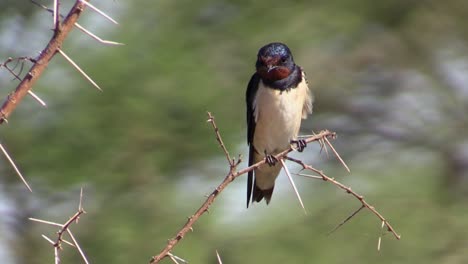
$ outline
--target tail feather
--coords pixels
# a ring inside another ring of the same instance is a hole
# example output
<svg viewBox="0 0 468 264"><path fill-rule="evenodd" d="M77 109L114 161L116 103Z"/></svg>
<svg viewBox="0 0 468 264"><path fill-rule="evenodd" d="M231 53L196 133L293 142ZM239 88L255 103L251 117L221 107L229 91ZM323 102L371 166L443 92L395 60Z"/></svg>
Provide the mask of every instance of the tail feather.
<svg viewBox="0 0 468 264"><path fill-rule="evenodd" d="M252 202L259 202L263 199L265 199L265 200L268 205L270 201L273 193L274 187L274 185L272 188L264 190L260 189L256 184L254 184L252 198Z"/></svg>

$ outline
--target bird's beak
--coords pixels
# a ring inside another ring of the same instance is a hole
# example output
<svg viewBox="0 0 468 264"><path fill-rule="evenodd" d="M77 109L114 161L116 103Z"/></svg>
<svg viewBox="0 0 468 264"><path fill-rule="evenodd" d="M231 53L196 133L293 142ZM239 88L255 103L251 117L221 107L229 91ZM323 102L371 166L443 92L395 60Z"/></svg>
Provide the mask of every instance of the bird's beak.
<svg viewBox="0 0 468 264"><path fill-rule="evenodd" d="M278 67L278 66L271 65L267 65L267 73L268 73Z"/></svg>

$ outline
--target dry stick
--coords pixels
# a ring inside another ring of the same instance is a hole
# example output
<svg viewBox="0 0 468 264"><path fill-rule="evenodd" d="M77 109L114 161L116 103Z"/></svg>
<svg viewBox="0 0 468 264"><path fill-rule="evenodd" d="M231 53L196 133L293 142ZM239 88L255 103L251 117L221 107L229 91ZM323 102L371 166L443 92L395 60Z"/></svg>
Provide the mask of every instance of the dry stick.
<svg viewBox="0 0 468 264"><path fill-rule="evenodd" d="M207 112L207 114L209 118L207 121L207 122L211 123L212 126L214 130L216 138L225 155L227 160L231 167L235 165L235 163L231 158L229 153L223 141L219 132L219 130L215 122L215 120L214 116L212 116L211 112Z"/></svg>
<svg viewBox="0 0 468 264"><path fill-rule="evenodd" d="M239 171L236 171L239 161L229 168L231 169L224 179L208 197L198 210L190 217L184 225L173 238L169 240L165 248L161 250L159 254L151 258L150 263L158 263L170 253L170 252L187 233L193 229L192 227L195 222L206 212L217 197L234 179L265 164L265 159L255 164ZM327 130L325 130L316 135L314 135L306 139L306 142L309 143L313 141L317 141L326 137L330 137L334 138L336 134ZM279 160L285 156L295 148L291 147L286 150L274 156ZM219 132L215 129L216 137L221 139ZM214 118L210 118L209 122L214 123ZM223 140L218 140L219 144ZM229 155L226 156L230 161ZM223 151L225 148L222 144ZM214 129L217 126L213 125Z"/></svg>
<svg viewBox="0 0 468 264"><path fill-rule="evenodd" d="M42 74L57 51L59 49L71 30L73 29L75 23L84 10L85 6L84 2L77 0L59 28L55 28L54 34L45 49L41 52L39 57L14 91L7 98L0 109L0 124L6 121L9 116L18 105Z"/></svg>
<svg viewBox="0 0 468 264"><path fill-rule="evenodd" d="M72 223L78 223L79 218L82 214L86 213L82 206L83 192L83 188L81 188L79 205L76 213L71 217L70 217L68 221L63 224L56 223L44 220L33 218L29 218L29 220L49 225L61 227L57 233L57 237L54 241L43 234L42 237L52 244L53 248L54 246L55 263L60 263L59 250L61 247L61 243L64 242L77 248L78 251L82 257L85 263L87 264L89 263L84 253L76 240L71 232L70 227ZM67 241L63 239L63 236L66 231L72 240L73 243Z"/></svg>
<svg viewBox="0 0 468 264"><path fill-rule="evenodd" d="M325 181L330 182L336 186L344 190L348 193L352 195L361 202L362 206L366 207L369 210L381 220L387 226L387 230L393 234L395 238L400 239L401 237L393 228L387 220L372 206L364 200L364 197L355 192L350 188L337 181L333 178L329 177L319 170L311 166L304 163L303 161L286 156L285 158L294 162L300 165L305 169L312 171L321 176L322 180ZM357 213L353 213L354 216Z"/></svg>
<svg viewBox="0 0 468 264"><path fill-rule="evenodd" d="M363 209L366 207L362 205L358 208L358 209L351 214L339 224L332 230L327 234L329 235L333 233L346 223L356 215ZM321 180L321 177L320 178Z"/></svg>

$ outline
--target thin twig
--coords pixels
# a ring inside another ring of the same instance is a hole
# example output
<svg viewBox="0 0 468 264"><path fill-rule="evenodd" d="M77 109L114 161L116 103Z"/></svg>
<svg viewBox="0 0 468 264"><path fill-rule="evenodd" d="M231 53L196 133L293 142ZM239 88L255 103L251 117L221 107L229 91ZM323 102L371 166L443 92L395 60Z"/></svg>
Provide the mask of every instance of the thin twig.
<svg viewBox="0 0 468 264"><path fill-rule="evenodd" d="M2 66L9 71L9 73L13 75L15 79L21 81L21 77L20 76L23 70L24 66L24 61L28 60L32 62L32 59L28 57L24 57L16 58L14 59L10 57L4 63L0 64L0 68ZM45 107L47 107L46 103L30 90L29 89L28 94L31 96L40 104ZM8 64L13 61L17 61L17 65L21 60L21 67L19 71L19 73L15 73L16 64L13 68L8 67Z"/></svg>
<svg viewBox="0 0 468 264"><path fill-rule="evenodd" d="M345 219L338 225L332 230L327 234L329 235L333 233L337 230L342 226L356 215L363 209L366 207L362 205L360 207Z"/></svg>
<svg viewBox="0 0 468 264"><path fill-rule="evenodd" d="M31 193L32 191L32 189L31 188L16 165L13 160L8 153L1 143L0 144L0 149L11 165L14 169L17 174L28 189Z"/></svg>
<svg viewBox="0 0 468 264"><path fill-rule="evenodd" d="M225 155L227 160L231 167L235 165L234 163L235 163L231 158L229 153L223 141L219 132L219 130L215 122L215 119L210 112L207 112L208 117L209 117L207 121L208 122L211 124L214 130L216 136L216 140L217 140Z"/></svg>
<svg viewBox="0 0 468 264"><path fill-rule="evenodd" d="M309 178L317 179L322 180L322 177L320 176L315 175L311 175L300 173L292 173L295 175L304 177Z"/></svg>
<svg viewBox="0 0 468 264"><path fill-rule="evenodd" d="M394 229L386 219L372 206L364 200L364 197L355 192L349 187L346 186L332 178L327 176L321 171L311 166L304 163L303 161L286 156L285 158L294 162L300 165L305 169L312 171L321 176L324 181L329 182L342 189L353 196L361 202L362 206L366 207L369 210L375 215L382 221L384 222L387 227L387 230L393 234L395 238L400 239L401 237Z"/></svg>
<svg viewBox="0 0 468 264"><path fill-rule="evenodd" d="M70 229L70 227L73 223L77 223L81 215L85 213L84 208L83 210L82 205L83 191L81 190L80 194L80 198L79 207L78 211L72 216L63 224L61 224L49 221L33 218L29 218L29 220L41 223L60 227L59 231L55 234L57 234L55 241L54 241L46 236L42 235L45 239L51 243L54 248L55 263L60 263L59 249L61 249L61 243L63 242L72 246L76 248L82 257L85 263L90 264L89 263L84 253L79 245L76 240ZM70 236L72 242L67 241L63 239L65 232Z"/></svg>
<svg viewBox="0 0 468 264"><path fill-rule="evenodd" d="M60 260L58 251L59 249L59 247L54 247L54 248L55 264L60 264Z"/></svg>
<svg viewBox="0 0 468 264"><path fill-rule="evenodd" d="M298 200L303 210L305 215L307 215L307 212L305 208L302 200L297 188L291 175L283 159L280 159L282 166L285 171L291 185L292 186Z"/></svg>

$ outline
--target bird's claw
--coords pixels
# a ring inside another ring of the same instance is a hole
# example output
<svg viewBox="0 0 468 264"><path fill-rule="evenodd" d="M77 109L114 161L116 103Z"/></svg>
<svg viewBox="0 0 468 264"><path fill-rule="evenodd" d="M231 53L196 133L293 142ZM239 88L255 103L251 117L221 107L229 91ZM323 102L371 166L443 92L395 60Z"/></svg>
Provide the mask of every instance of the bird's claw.
<svg viewBox="0 0 468 264"><path fill-rule="evenodd" d="M277 165L275 164L279 161L278 160L275 156L268 154L267 154L265 158L266 159L266 163L270 166L272 166Z"/></svg>
<svg viewBox="0 0 468 264"><path fill-rule="evenodd" d="M304 139L301 139L297 140L291 140L291 144L296 144L297 146L297 151L302 153L306 146L307 148L307 143Z"/></svg>

